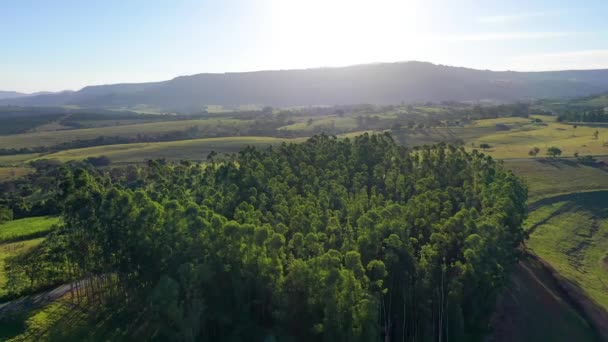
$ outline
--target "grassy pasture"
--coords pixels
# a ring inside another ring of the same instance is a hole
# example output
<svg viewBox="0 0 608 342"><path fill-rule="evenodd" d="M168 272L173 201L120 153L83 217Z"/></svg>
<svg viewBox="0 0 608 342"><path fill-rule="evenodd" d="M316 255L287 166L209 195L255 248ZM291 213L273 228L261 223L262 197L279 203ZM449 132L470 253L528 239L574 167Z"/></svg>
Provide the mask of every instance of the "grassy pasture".
<svg viewBox="0 0 608 342"><path fill-rule="evenodd" d="M329 126L333 125L336 129L347 130L352 130L357 128L357 122L356 118L352 117L345 117L329 116L318 119L314 119L309 126L307 120L299 122L294 123L290 125L284 126L279 128L280 130L295 131L312 132L317 128Z"/></svg>
<svg viewBox="0 0 608 342"><path fill-rule="evenodd" d="M27 132L37 127L52 123L65 115L61 113L50 114L52 113L25 115L21 117L14 116L14 112L9 116L0 115L0 135L7 135ZM0 109L0 114L6 113L7 109ZM19 113L19 110L15 111Z"/></svg>
<svg viewBox="0 0 608 342"><path fill-rule="evenodd" d="M554 160L542 158L526 159L504 160L505 168L512 170L517 175L522 177L526 180L529 187L529 201L533 202L541 198L578 191L585 191L601 189L608 189L608 169L589 166L577 163L573 160L561 159Z"/></svg>
<svg viewBox="0 0 608 342"><path fill-rule="evenodd" d="M146 134L150 135L166 133L183 130L195 126L202 130L209 129L219 126L229 126L237 128L247 124L247 121L230 119L204 119L202 120L185 120L147 123L131 125L78 129L62 131L39 132L33 133L18 134L6 136L0 136L0 148L17 148L26 147L47 146L80 139L92 139L102 136L134 137L140 134Z"/></svg>
<svg viewBox="0 0 608 342"><path fill-rule="evenodd" d="M24 240L35 236L39 236L49 231L53 225L60 223L60 218L56 217L44 216L46 217L35 217L19 219L6 222L0 225L0 242L20 240Z"/></svg>
<svg viewBox="0 0 608 342"><path fill-rule="evenodd" d="M516 125L521 125L528 124L532 121L528 118L516 117L505 117L503 118L495 118L489 119L477 120L470 126L479 127L495 127L496 124L504 124L508 126L512 127ZM553 118L549 117L538 117L542 120L549 120L553 121Z"/></svg>
<svg viewBox="0 0 608 342"><path fill-rule="evenodd" d="M80 129L92 128L109 127L114 127L128 125L135 125L142 124L164 122L161 120L147 120L125 119L119 119L115 120L75 120L81 127ZM74 128L68 127L70 129Z"/></svg>
<svg viewBox="0 0 608 342"><path fill-rule="evenodd" d="M120 107L111 109L109 110L120 111L131 111L142 114L161 114L165 112L166 112L157 107L148 105L139 104L137 105L125 107Z"/></svg>
<svg viewBox="0 0 608 342"><path fill-rule="evenodd" d="M556 197L531 212L526 223L526 228L531 235L527 245L532 251L551 264L561 275L570 280L579 287L593 300L608 310L608 209L606 205L608 201L608 191L591 192L565 195Z"/></svg>
<svg viewBox="0 0 608 342"><path fill-rule="evenodd" d="M45 238L38 238L29 240L10 243L2 244L0 246L0 296L5 295L6 293L6 281L7 281L4 267L6 259L20 254L26 252L31 249L40 244Z"/></svg>
<svg viewBox="0 0 608 342"><path fill-rule="evenodd" d="M17 314L0 318L0 341L21 342L36 340L37 341L124 341L131 340L119 329L114 328L117 321L125 317L121 309L111 311L102 305L82 299L79 304L75 304L78 300L69 292L51 303L41 303L28 308ZM104 317L102 321L94 320L100 317Z"/></svg>
<svg viewBox="0 0 608 342"><path fill-rule="evenodd" d="M41 155L37 153L33 153L31 154L22 154L14 155L0 156L0 167L12 167L21 166L26 162L39 156ZM7 171L10 173L10 170Z"/></svg>
<svg viewBox="0 0 608 342"><path fill-rule="evenodd" d="M443 113L446 111L445 109L440 107L426 106L418 106L413 108L416 110L424 113L431 114L438 114Z"/></svg>
<svg viewBox="0 0 608 342"><path fill-rule="evenodd" d="M494 133L496 129L492 126L467 126L465 127L438 127L418 129L402 129L398 131L392 131L391 133L394 139L401 144L409 147L434 144L440 142L453 142L463 140L465 144L469 141Z"/></svg>
<svg viewBox="0 0 608 342"><path fill-rule="evenodd" d="M220 153L230 153L237 152L245 146L250 145L262 147L271 145L275 145L285 142L301 142L306 139L285 139L270 137L228 137L224 138L210 138L168 142L123 144L102 146L61 151L56 153L46 155L42 158L55 159L62 161L79 160L94 156L99 156L104 155L110 158L114 162L141 162L150 159L166 158L168 160L177 160L186 159L203 160L212 151Z"/></svg>
<svg viewBox="0 0 608 342"><path fill-rule="evenodd" d="M398 131L392 131L394 138L403 145L409 146L413 146L443 142L448 142L463 141L467 148L472 149L471 144L479 145L478 141L482 140L502 132L496 131L496 124L503 124L514 130L520 130L527 126L525 129L534 129L537 127L532 125L530 119L524 118L515 117L511 118L506 118L478 120L470 124L463 126L437 127L418 129L402 129ZM522 157L527 157L527 149ZM489 150L486 152L493 152Z"/></svg>
<svg viewBox="0 0 608 342"><path fill-rule="evenodd" d="M8 180L10 180L21 177L30 173L33 171L31 168L23 167L0 167L0 182Z"/></svg>
<svg viewBox="0 0 608 342"><path fill-rule="evenodd" d="M562 150L562 156L572 156L577 152L581 155L601 155L608 154L608 147L604 146L604 142L608 140L608 127L593 127L580 125L575 129L572 125L552 122L541 125L529 123L530 124L520 125L508 131L498 131L492 134L481 136L471 141L476 147L485 142L491 146L486 152L496 158L502 159L509 158L533 158L527 154L533 147L537 147L541 150L538 156L546 156L546 151L548 147L555 146ZM599 133L598 139L594 139L593 135L596 129ZM466 146L470 148L470 143Z"/></svg>
<svg viewBox="0 0 608 342"><path fill-rule="evenodd" d="M62 124L57 121L53 121L46 124L35 127L28 132L42 132L55 131L72 129L72 127L62 125Z"/></svg>

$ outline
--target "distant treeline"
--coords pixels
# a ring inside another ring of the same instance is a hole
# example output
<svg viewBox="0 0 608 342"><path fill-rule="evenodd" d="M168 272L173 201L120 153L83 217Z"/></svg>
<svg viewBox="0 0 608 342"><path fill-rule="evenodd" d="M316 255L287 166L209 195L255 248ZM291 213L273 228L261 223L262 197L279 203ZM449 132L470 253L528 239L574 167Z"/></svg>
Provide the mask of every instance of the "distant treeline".
<svg viewBox="0 0 608 342"><path fill-rule="evenodd" d="M44 114L30 115L22 117L8 116L3 116L0 110L0 135L6 135L24 133L31 130L36 127L50 123L58 120L65 114Z"/></svg>
<svg viewBox="0 0 608 342"><path fill-rule="evenodd" d="M563 113L558 116L557 121L562 122L566 121L571 122L608 122L608 114L604 109L600 108L591 108L593 109L577 110L569 110Z"/></svg>
<svg viewBox="0 0 608 342"><path fill-rule="evenodd" d="M471 113L474 119L498 118L501 117L528 117L530 114L530 105L523 103L518 103L514 104L506 104L495 106L483 106L477 105L473 107Z"/></svg>

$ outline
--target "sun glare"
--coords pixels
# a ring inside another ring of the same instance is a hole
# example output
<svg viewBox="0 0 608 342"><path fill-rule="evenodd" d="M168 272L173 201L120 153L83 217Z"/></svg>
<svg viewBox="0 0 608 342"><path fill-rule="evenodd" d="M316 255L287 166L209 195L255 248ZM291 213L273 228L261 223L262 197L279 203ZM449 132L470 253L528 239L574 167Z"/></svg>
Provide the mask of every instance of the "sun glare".
<svg viewBox="0 0 608 342"><path fill-rule="evenodd" d="M333 1L314 0L310 1L277 1L272 7L272 24L274 49L276 53L304 65L323 65L328 66L354 64L365 61L398 60L412 59L416 57L415 49L421 47L422 41L417 38L426 29L422 4L416 1L347 1L343 0Z"/></svg>

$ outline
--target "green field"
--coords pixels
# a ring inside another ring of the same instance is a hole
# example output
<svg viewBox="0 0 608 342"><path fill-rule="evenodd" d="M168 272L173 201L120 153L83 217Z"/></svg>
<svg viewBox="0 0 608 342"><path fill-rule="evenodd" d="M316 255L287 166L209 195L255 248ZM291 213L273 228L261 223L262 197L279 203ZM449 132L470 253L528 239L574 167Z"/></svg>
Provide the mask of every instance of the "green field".
<svg viewBox="0 0 608 342"><path fill-rule="evenodd" d="M230 153L237 152L242 148L248 145L262 147L279 144L283 142L301 142L306 139L285 139L270 137L228 137L224 138L210 138L168 142L148 143L120 144L68 150L46 155L40 158L56 159L61 161L78 160L94 156L99 156L104 155L110 158L113 162L140 162L151 159L165 158L168 160L180 160L184 159L197 160L204 160L209 153L213 151L220 153Z"/></svg>
<svg viewBox="0 0 608 342"><path fill-rule="evenodd" d="M504 160L505 167L511 170L517 175L523 177L527 182L529 189L529 203L545 197L579 191L585 191L603 189L608 189L608 169L604 168L589 166L577 163L573 160L561 159L553 160L542 158L528 159Z"/></svg>
<svg viewBox="0 0 608 342"><path fill-rule="evenodd" d="M526 226L531 235L527 245L532 251L548 262L562 275L578 286L593 300L608 310L608 205L608 191L595 191L597 192L578 193L554 197L543 201L543 205L532 211L529 215Z"/></svg>
<svg viewBox="0 0 608 342"><path fill-rule="evenodd" d="M472 143L478 149L480 144L486 143L492 147L485 152L496 158L502 159L509 158L534 158L527 154L534 147L541 148L538 157L545 157L547 148L555 145L562 150L562 156L573 156L575 152L581 155L603 155L608 154L608 146L604 146L604 142L608 140L608 128L602 127L579 126L575 129L572 125L553 122L547 122L539 124L529 122L525 124L516 124L507 131L499 131L479 137L465 144L469 149ZM489 119L482 122L478 121L478 124L490 125ZM599 132L598 139L594 139L593 135L596 130ZM554 118L542 117L547 121Z"/></svg>
<svg viewBox="0 0 608 342"><path fill-rule="evenodd" d="M41 155L37 153L34 153L30 154L22 154L14 155L0 156L0 166L3 167L12 167L21 166L26 162L39 156Z"/></svg>
<svg viewBox="0 0 608 342"><path fill-rule="evenodd" d="M113 315L117 315L117 312L109 312L97 303L88 303L81 301L79 305L72 297L70 292L53 302L28 308L18 314L0 319L0 341L20 342L33 341L120 341L126 340L121 331L114 330L112 326ZM96 317L103 315L107 320L100 323L91 321L91 317Z"/></svg>
<svg viewBox="0 0 608 342"><path fill-rule="evenodd" d="M562 156L571 157L576 153L580 155L608 155L608 147L603 144L608 141L608 128L604 125L578 125L576 129L572 125L555 122L555 117L543 116L532 116L532 118L541 119L542 123L535 123L529 118L510 117L504 118L477 120L470 124L463 126L438 127L408 130L403 129L391 132L396 140L403 145L412 146L442 142L462 142L468 150L476 149L480 150L480 144L488 144L492 147L482 151L498 159L528 158L533 159L528 153L533 147L538 147L541 152L535 158L543 158L547 156L546 151L548 147L555 146L562 150ZM496 125L507 126L507 130L497 129ZM594 139L593 133L598 130L598 139Z"/></svg>
<svg viewBox="0 0 608 342"><path fill-rule="evenodd" d="M341 117L334 116L317 119L313 119L309 126L307 119L303 121L294 123L290 125L285 126L278 128L281 130L296 131L309 132L313 132L317 129L325 127L333 127L340 130L353 130L357 128L357 120L353 117Z"/></svg>
<svg viewBox="0 0 608 342"><path fill-rule="evenodd" d="M219 126L225 126L238 128L249 123L243 120L225 119L205 119L203 120L186 120L148 123L129 125L57 131L31 133L0 136L0 148L15 148L45 146L50 146L70 141L81 139L83 140L96 138L100 136L125 137L135 137L139 134L155 135L183 130L195 126L202 130L215 128Z"/></svg>
<svg viewBox="0 0 608 342"><path fill-rule="evenodd" d="M7 291L6 286L6 281L7 281L4 267L6 259L17 255L25 252L41 243L45 238L38 238L29 240L10 243L2 244L0 246L0 296L5 295Z"/></svg>
<svg viewBox="0 0 608 342"><path fill-rule="evenodd" d="M19 219L6 222L0 225L0 242L20 240L28 239L35 236L39 236L49 231L52 226L60 223L60 218L56 217L45 216L43 217L35 217Z"/></svg>
<svg viewBox="0 0 608 342"><path fill-rule="evenodd" d="M397 141L406 146L416 146L441 142L455 142L462 141L467 148L472 148L471 143L477 148L479 141L503 132L496 129L496 124L500 123L509 127L513 130L521 130L523 126L527 129L534 129L538 127L532 125L530 119L517 117L513 118L509 117L507 118L478 120L464 126L436 127L426 127L422 129L402 129L398 131L391 131ZM527 149L521 157L527 157Z"/></svg>

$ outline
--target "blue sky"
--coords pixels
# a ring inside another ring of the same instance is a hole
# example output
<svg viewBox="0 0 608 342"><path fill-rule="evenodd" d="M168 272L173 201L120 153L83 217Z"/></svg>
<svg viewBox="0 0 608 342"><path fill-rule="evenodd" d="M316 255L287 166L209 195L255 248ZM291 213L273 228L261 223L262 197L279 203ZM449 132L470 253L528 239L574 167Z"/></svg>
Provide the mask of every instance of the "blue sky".
<svg viewBox="0 0 608 342"><path fill-rule="evenodd" d="M349 65L362 63L419 60L450 65L497 70L544 70L608 68L608 0L567 1L421 0L375 0L371 1L345 0L249 0L190 1L186 0L119 0L87 1L3 0L0 4L0 89L30 92L44 90L78 89L86 85L154 81L203 72L225 72Z"/></svg>

